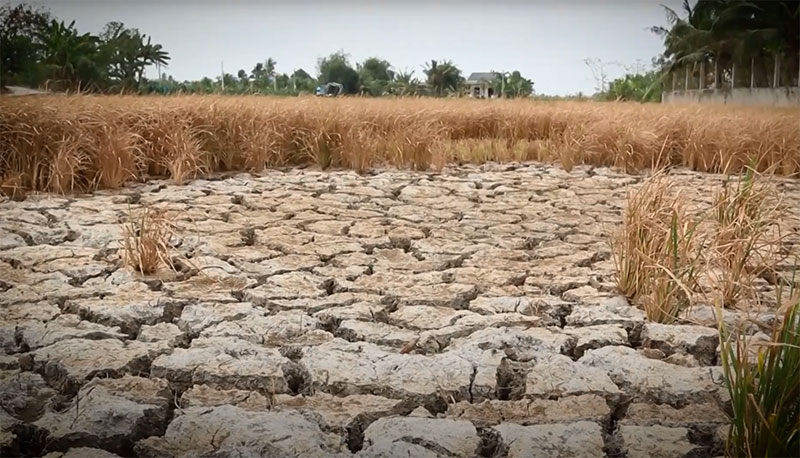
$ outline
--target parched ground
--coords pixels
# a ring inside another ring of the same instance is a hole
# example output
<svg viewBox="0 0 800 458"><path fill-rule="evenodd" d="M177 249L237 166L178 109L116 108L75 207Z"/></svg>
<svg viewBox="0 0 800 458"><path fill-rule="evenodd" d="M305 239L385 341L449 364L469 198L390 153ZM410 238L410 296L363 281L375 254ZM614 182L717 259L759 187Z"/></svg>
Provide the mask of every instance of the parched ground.
<svg viewBox="0 0 800 458"><path fill-rule="evenodd" d="M647 324L641 311L616 294L607 232L620 223L626 192L643 178L602 169L578 168L569 173L544 165L453 166L442 173L387 171L371 174L298 170L197 181L181 186L153 182L82 197L37 196L0 203L0 402L0 453L74 458L135 455L158 457L509 457L598 456L655 457L712 456L720 453L726 396L717 355L718 337L710 307L695 308L691 325ZM175 239L176 270L144 278L120 264L121 223L144 204L169 209L178 229ZM721 177L678 171L675 177L695 193L696 202L708 202ZM789 199L800 199L800 184L780 182Z"/></svg>

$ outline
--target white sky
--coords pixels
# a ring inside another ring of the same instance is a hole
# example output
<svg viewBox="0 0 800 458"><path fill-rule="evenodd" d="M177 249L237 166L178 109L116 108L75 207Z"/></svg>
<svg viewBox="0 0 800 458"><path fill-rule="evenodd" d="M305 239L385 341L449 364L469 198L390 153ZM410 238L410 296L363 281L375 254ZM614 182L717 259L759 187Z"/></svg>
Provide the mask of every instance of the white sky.
<svg viewBox="0 0 800 458"><path fill-rule="evenodd" d="M680 0L550 0L378 1L298 1L124 0L28 0L30 4L45 6L60 19L68 22L74 19L79 31L98 33L106 22L118 20L151 36L154 42L161 43L172 59L166 72L181 80L220 75L220 61L224 61L225 72L235 75L239 69L251 70L256 63L271 57L277 61L277 71L285 74L301 67L315 76L317 59L341 49L350 55L353 64L373 55L386 59L398 70L414 70L417 77L423 78L422 65L432 59L451 59L466 75L478 71L521 71L525 77L532 79L537 93L551 94L594 93L595 81L583 59L590 58L627 65L650 64L650 59L662 51L662 41L647 28L666 23L662 3L679 9ZM625 71L621 66L607 65L609 76L618 76Z"/></svg>

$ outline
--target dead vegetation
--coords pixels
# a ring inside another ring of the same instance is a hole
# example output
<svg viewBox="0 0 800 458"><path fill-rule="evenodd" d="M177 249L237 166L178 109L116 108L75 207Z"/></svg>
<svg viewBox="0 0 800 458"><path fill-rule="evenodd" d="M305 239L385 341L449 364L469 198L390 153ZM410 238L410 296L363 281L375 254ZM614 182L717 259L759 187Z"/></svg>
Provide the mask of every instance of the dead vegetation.
<svg viewBox="0 0 800 458"><path fill-rule="evenodd" d="M783 281L776 268L786 257L782 243L780 224L785 213L781 195L774 185L751 168L747 168L738 178L735 186L725 181L709 208L691 208L691 199L667 173L660 171L647 178L640 188L630 193L626 202L622 226L611 235L612 251L617 273L617 286L620 291L643 307L649 320L664 323L673 322L697 300L732 307L743 302L744 308L761 305L757 282L765 277Z"/></svg>
<svg viewBox="0 0 800 458"><path fill-rule="evenodd" d="M800 131L797 126L798 109L688 107L613 103L538 102L519 100L485 102L466 100L416 99L339 99L197 96L156 97L92 96L11 98L0 101L0 188L4 193L43 190L64 193L114 187L149 176L165 176L181 182L217 171L258 171L265 167L304 164L362 170L382 165L424 169L456 162L515 161L533 160L559 163L568 170L580 164L616 167L630 172L656 166L681 165L695 170L713 172L744 170L752 156L759 158L753 166L758 171L770 169L783 176L800 173Z"/></svg>
<svg viewBox="0 0 800 458"><path fill-rule="evenodd" d="M623 226L612 238L613 254L618 274L618 287L626 296L642 304L649 320L664 323L675 322L681 311L689 307L703 261L701 235L699 231L700 219L690 211L688 200L672 180L661 171L646 180L640 189L629 194L626 204Z"/></svg>
<svg viewBox="0 0 800 458"><path fill-rule="evenodd" d="M157 273L161 267L168 267L175 270L170 257L170 242L174 231L172 224L163 210L150 207L145 207L136 215L131 211L127 222L122 225L123 233L123 262L143 275L149 275Z"/></svg>
<svg viewBox="0 0 800 458"><path fill-rule="evenodd" d="M772 184L758 178L753 169L749 169L732 185L726 182L715 198L714 221L713 258L709 276L724 306L731 306L742 300L757 300L757 291L755 282L766 274L772 274L773 265L781 260L781 238L779 222L785 215L781 196Z"/></svg>

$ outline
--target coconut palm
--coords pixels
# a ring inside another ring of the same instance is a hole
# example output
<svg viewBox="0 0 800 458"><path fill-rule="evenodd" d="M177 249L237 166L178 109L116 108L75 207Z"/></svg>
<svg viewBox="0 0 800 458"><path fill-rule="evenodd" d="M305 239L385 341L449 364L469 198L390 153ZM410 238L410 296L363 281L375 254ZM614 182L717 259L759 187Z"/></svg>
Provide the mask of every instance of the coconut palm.
<svg viewBox="0 0 800 458"><path fill-rule="evenodd" d="M144 72L147 66L157 64L166 66L169 57L160 44L153 44L150 37L140 33L138 29L132 28L125 28L124 24L119 22L109 22L100 36L101 45L100 50L108 69L108 75L117 81L123 89L136 89L142 85Z"/></svg>
<svg viewBox="0 0 800 458"><path fill-rule="evenodd" d="M670 28L652 27L653 31L664 37L665 50L663 56L664 70L671 71L684 66L713 62L715 87L719 84L720 68L732 69L736 63L749 64L752 68L756 64L766 72L769 63L773 61L775 68L773 82L778 78L780 58L788 59L791 69L796 69L800 43L800 3L792 1L699 0L693 8L686 0L683 4L683 18L672 9L665 7Z"/></svg>
<svg viewBox="0 0 800 458"><path fill-rule="evenodd" d="M270 57L266 61L264 66L265 74L272 80L273 84L273 91L277 93L277 89L276 68L277 62Z"/></svg>
<svg viewBox="0 0 800 458"><path fill-rule="evenodd" d="M143 80L143 73L146 67L154 64L167 65L168 60L170 60L168 53L163 50L162 45L158 44L153 44L150 37L148 35L146 44L143 44L140 49L138 57L138 76L137 83L140 84Z"/></svg>
<svg viewBox="0 0 800 458"><path fill-rule="evenodd" d="M440 63L436 60L431 60L431 63L425 65L424 72L427 77L427 83L435 92L437 96L441 96L446 90L455 92L463 80L460 69L454 65L451 61L445 60Z"/></svg>
<svg viewBox="0 0 800 458"><path fill-rule="evenodd" d="M421 83L418 79L414 77L414 70L410 71L398 71L394 76L394 80L389 84L393 94L404 96L405 95L414 95L418 94L421 87Z"/></svg>

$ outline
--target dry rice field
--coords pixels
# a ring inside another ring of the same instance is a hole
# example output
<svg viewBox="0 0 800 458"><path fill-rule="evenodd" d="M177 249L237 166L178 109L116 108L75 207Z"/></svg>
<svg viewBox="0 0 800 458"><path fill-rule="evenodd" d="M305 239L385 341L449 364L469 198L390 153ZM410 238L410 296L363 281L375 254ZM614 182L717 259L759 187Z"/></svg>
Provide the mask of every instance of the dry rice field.
<svg viewBox="0 0 800 458"><path fill-rule="evenodd" d="M197 97L47 97L0 100L0 300L0 456L204 458L298 457L343 458L715 457L724 454L731 404L722 368L720 323L741 327L751 341L765 341L769 327L780 321L781 284L795 273L800 236L800 133L797 110L514 101ZM703 263L691 258L688 267L735 274L696 284L691 297L675 286L673 273L687 270L659 260L668 237L691 226L683 223L700 214L709 215L711 240L690 240L666 253L669 259L704 252ZM742 192L724 172L738 172L749 165L768 174ZM659 323L643 301L692 301ZM654 167L665 169L653 178L638 172ZM649 283L640 273L665 271ZM772 249L772 230L780 232L780 243ZM745 271L769 260L769 270ZM714 302L722 289L727 302Z"/></svg>
<svg viewBox="0 0 800 458"><path fill-rule="evenodd" d="M521 161L557 162L567 170L578 164L614 167L628 172L656 166L677 165L704 172L737 172L748 164L789 177L800 172L800 110L595 103L413 99L338 99L196 96L161 97L65 96L0 99L0 185L6 193L42 190L63 193L115 187L149 176L169 177L178 182L220 171L259 171L266 167L308 164L362 170L385 165L416 169L441 168L446 164Z"/></svg>

